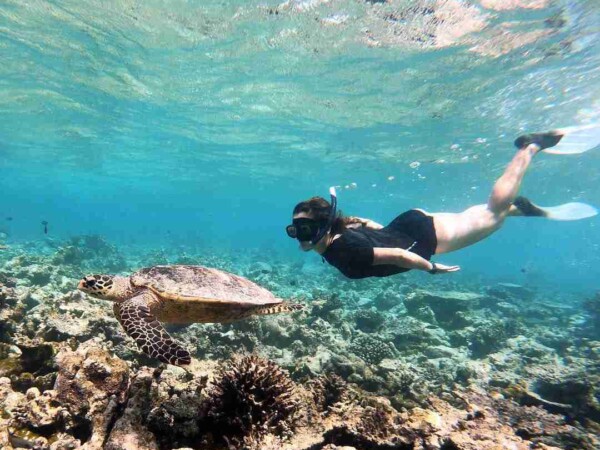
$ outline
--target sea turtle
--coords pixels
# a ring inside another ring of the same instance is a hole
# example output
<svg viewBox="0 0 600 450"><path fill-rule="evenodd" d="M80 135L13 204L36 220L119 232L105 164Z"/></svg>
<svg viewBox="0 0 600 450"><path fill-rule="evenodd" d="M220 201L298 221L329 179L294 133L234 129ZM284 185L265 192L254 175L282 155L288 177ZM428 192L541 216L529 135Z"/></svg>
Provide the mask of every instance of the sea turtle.
<svg viewBox="0 0 600 450"><path fill-rule="evenodd" d="M265 289L245 278L213 268L187 265L164 265L140 269L129 277L106 275L88 275L79 282L78 289L96 298L114 301L113 307L115 315L128 335L133 338L140 349L146 354L163 362L178 365L185 365L191 362L190 353L170 336L159 321L170 323L188 323L229 322L255 315L287 313L302 309L302 305L284 302Z"/></svg>

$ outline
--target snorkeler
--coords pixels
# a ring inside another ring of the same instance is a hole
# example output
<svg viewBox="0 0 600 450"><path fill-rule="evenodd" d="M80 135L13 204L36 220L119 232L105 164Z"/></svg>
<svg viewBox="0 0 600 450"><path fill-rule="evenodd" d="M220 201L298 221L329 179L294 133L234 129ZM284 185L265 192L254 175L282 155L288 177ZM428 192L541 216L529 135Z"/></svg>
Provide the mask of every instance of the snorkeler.
<svg viewBox="0 0 600 450"><path fill-rule="evenodd" d="M506 218L515 216L542 217L555 220L577 220L597 215L597 209L583 203L570 203L554 207L539 207L524 197L517 196L523 177L534 155L543 150L548 153L563 154L581 153L595 147L600 140L600 127L581 127L536 134L521 136L515 142L518 151L494 186L487 204L476 205L460 213L429 213L421 209L413 209L401 214L385 226L367 219L355 217L344 217L336 212L337 201L334 187L330 189L331 203L320 197L315 197L297 204L293 211L293 223L285 228L288 236L299 240L301 249L305 251L314 250L346 276L355 279L369 277L384 277L414 269L426 271L432 274L450 273L460 270L459 266L430 262L431 256L452 252L474 244L489 236L500 228ZM576 136L571 135L571 131L577 132Z"/></svg>

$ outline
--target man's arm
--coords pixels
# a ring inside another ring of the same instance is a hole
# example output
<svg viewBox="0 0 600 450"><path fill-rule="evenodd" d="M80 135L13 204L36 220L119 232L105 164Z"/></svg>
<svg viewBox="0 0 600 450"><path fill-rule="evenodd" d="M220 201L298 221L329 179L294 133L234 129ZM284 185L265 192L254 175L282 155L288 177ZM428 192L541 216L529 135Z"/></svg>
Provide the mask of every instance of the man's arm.
<svg viewBox="0 0 600 450"><path fill-rule="evenodd" d="M374 253L373 261L373 265L384 265L388 264L397 266L408 269L413 269L427 271L432 271L435 267L435 272L431 273L441 273L452 272L460 270L460 266L448 266L440 264L434 264L415 253L399 248L382 248L378 247L373 249Z"/></svg>

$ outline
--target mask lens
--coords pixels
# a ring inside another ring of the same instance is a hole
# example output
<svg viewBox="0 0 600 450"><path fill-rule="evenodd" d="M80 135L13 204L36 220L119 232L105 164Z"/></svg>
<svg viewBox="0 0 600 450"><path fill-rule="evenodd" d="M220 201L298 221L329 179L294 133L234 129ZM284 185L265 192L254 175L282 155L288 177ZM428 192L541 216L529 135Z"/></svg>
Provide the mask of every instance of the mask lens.
<svg viewBox="0 0 600 450"><path fill-rule="evenodd" d="M319 224L313 220L304 218L296 219L293 221L293 225L289 225L286 229L287 235L300 241L309 241L313 239L318 232L319 228Z"/></svg>
<svg viewBox="0 0 600 450"><path fill-rule="evenodd" d="M313 228L312 226L307 224L302 224L304 225L300 225L298 229L297 234L299 240L306 241L311 240L314 236Z"/></svg>
<svg viewBox="0 0 600 450"><path fill-rule="evenodd" d="M286 228L286 232L289 237L292 238L296 238L297 236L297 230L295 226L293 225L288 225Z"/></svg>

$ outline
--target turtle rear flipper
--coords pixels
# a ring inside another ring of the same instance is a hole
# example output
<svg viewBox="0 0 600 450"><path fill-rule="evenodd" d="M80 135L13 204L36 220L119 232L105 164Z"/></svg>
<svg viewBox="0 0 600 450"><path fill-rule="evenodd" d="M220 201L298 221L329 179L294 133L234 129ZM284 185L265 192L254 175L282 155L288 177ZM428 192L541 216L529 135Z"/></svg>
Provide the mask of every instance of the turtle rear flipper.
<svg viewBox="0 0 600 450"><path fill-rule="evenodd" d="M154 316L151 311L149 306L154 300L152 295L148 293L143 293L123 302L114 304L114 311L117 318L127 334L134 339L137 345L144 353L165 363L176 365L183 365L190 364L191 360L191 354L171 337L161 324Z"/></svg>

